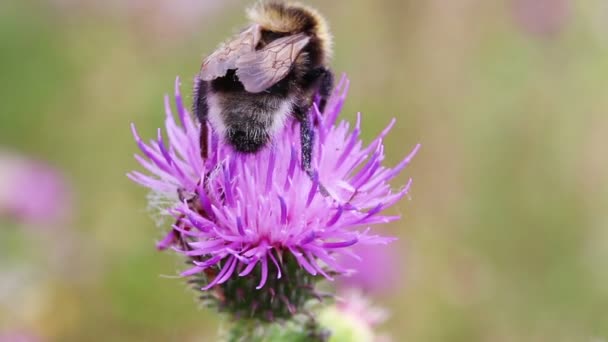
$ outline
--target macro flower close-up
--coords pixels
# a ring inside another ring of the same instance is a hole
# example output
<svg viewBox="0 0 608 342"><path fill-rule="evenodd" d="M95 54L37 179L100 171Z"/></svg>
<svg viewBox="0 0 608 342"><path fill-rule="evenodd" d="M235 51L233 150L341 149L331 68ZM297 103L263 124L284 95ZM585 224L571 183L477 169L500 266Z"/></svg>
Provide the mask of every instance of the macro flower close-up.
<svg viewBox="0 0 608 342"><path fill-rule="evenodd" d="M133 126L134 136L143 154L135 157L149 173L131 172L128 177L153 191L151 198L162 204L159 209L174 219L175 223L158 247L162 249L170 247L192 260L192 267L182 272L183 276L204 275L202 291L223 285L223 298L231 291L251 291L268 289L271 297L278 296L292 315L305 302L296 297L289 301L285 293L277 293L279 284L286 284L297 293L297 285L311 286L309 277L321 276L329 280L348 271L338 260L343 256L359 258L349 247L356 245L385 245L394 239L374 234L370 226L394 221L398 216L383 215L383 211L408 194L411 182L393 191L389 183L411 160L420 146L416 147L394 167L384 166L384 138L394 123L394 119L370 144L364 145L361 139L361 115L354 126L338 118L348 89L348 79L342 78L329 100L323 113L314 108L316 122L313 161L314 172L312 176L302 170L299 151L299 128L296 122L288 123L285 131L278 135L267 149L254 155L237 154L213 132L210 138L208 160L201 160L199 128L182 102L178 80L175 87L176 116L172 110L168 98L165 99L167 140L159 129L157 138L146 144ZM277 312L266 311L266 317L273 317ZM239 282L240 277L247 280L245 286Z"/></svg>
<svg viewBox="0 0 608 342"><path fill-rule="evenodd" d="M0 341L67 342L71 341L348 342L432 341L608 342L608 279L604 260L608 260L608 159L606 155L608 124L606 86L608 39L608 1L532 0L323 1L319 0L0 0L0 292Z"/></svg>

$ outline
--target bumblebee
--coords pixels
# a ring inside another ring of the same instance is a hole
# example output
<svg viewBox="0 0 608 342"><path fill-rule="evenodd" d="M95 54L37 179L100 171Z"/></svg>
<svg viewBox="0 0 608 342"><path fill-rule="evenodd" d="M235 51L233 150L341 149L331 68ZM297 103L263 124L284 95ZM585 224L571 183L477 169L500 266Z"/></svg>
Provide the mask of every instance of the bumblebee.
<svg viewBox="0 0 608 342"><path fill-rule="evenodd" d="M328 66L331 55L331 37L326 21L317 11L302 4L278 1L261 1L247 11L251 24L239 33L222 44L204 60L195 81L193 110L201 124L201 149L203 158L207 158L208 140L207 121L222 138L239 153L256 153L268 145L274 135L282 130L292 114L300 124L302 168L312 176L311 158L313 145L313 121L309 114L316 94L320 97L319 108L322 111L333 87L333 75Z"/></svg>

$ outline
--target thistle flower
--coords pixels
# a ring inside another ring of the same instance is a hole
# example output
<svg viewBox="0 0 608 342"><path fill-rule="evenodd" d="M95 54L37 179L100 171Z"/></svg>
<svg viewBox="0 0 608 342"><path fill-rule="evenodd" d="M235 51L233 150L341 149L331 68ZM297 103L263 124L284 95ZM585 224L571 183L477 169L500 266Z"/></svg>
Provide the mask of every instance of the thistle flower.
<svg viewBox="0 0 608 342"><path fill-rule="evenodd" d="M330 98L323 113L314 108L312 112L316 121L313 161L314 173L312 177L302 170L300 163L298 123L294 120L275 138L271 147L253 155L236 154L209 126L211 134L207 161L200 158L199 128L183 105L177 79L175 87L175 100L179 123L175 119L166 96L166 131L169 139L167 147L159 129L156 140L144 144L133 125L133 134L145 157L135 156L150 175L134 171L128 174L132 180L152 190L157 203L165 203L160 209L177 220L172 230L157 246L162 249L172 246L176 251L188 257L193 265L181 275L194 277L192 282L200 286L205 295L227 311L267 319L290 316L299 311L307 300L318 295L313 289L314 281L322 277L332 280L334 275L348 271L337 259L342 255L356 257L349 248L358 244L387 244L394 238L372 235L369 226L393 221L399 217L381 215L382 211L395 203L408 193L411 182L394 192L388 182L406 167L420 146L393 168L383 167L384 151L383 139L394 124L395 119L366 147L360 139L361 114L353 128L345 121L337 122L348 88L348 81L343 78Z"/></svg>

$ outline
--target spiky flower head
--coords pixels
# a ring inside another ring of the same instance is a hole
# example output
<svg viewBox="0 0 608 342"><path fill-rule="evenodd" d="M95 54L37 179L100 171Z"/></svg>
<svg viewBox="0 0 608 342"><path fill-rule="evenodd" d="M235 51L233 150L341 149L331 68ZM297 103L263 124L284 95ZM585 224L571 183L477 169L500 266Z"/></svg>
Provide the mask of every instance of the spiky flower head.
<svg viewBox="0 0 608 342"><path fill-rule="evenodd" d="M372 235L369 226L389 222L399 217L382 215L383 210L391 206L408 193L411 180L401 189L393 191L389 183L411 160L419 146L393 168L383 166L384 152L383 139L393 125L395 119L367 146L360 139L361 115L353 127L347 122L337 120L348 90L348 81L343 78L328 101L323 114L316 107L311 111L315 124L315 135L312 177L302 170L300 158L300 130L296 120L289 121L283 131L274 137L269 147L256 154L238 154L210 128L208 159L202 161L199 137L199 126L184 107L179 91L179 80L175 86L175 102L179 124L175 119L167 96L165 100L167 145L159 129L157 138L146 145L132 125L134 136L144 156L135 156L149 174L132 171L128 177L152 191L164 214L172 216L176 222L167 236L157 245L162 249L171 247L188 258L193 265L181 274L192 277L192 281L221 308L234 314L265 319L288 317L301 310L308 299L318 295L314 290L314 280L321 278L332 280L334 275L349 271L337 260L344 255L355 256L349 247L359 244L379 245L389 243L394 238Z"/></svg>

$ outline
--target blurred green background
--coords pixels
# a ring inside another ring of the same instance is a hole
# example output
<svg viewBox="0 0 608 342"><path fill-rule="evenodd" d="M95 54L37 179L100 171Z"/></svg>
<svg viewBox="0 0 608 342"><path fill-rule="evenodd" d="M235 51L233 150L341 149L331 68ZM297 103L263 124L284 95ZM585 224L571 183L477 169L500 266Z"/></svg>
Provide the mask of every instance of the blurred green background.
<svg viewBox="0 0 608 342"><path fill-rule="evenodd" d="M393 313L383 329L399 341L608 341L608 125L608 3L602 0L534 0L320 1L309 1L328 17L335 37L334 71L350 76L351 88L343 114L349 121L361 110L367 142L394 116L399 122L387 141L387 164L394 164L419 141L424 147L395 185L414 177L411 199L401 202L395 210L405 218L381 231L398 237L402 257L389 267L403 275L399 290L374 298ZM172 92L175 75L181 75L185 94L203 56L245 22L243 10L250 1L161 0L89 1L66 0L5 0L0 3L0 148L40 159L63 171L73 188L73 215L60 224L28 225L6 220L0 221L0 282L17 284L0 287L0 332L17 329L50 341L213 341L218 323L212 312L201 308L175 272L183 266L172 253L158 253L153 246L162 233L146 210L146 191L125 178L125 172L138 168L132 156L137 151L128 124L136 121L143 137L152 137L163 122L162 95Z"/></svg>

